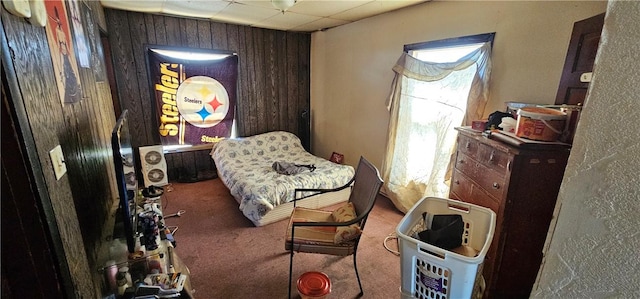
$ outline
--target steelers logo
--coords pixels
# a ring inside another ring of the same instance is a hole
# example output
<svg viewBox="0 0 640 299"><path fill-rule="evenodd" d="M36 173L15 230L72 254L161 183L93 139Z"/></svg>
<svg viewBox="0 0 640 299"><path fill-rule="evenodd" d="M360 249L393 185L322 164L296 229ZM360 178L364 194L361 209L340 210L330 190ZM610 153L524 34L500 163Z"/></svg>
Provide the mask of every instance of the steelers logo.
<svg viewBox="0 0 640 299"><path fill-rule="evenodd" d="M196 127L205 128L213 127L222 121L226 115L229 109L229 97L227 92L223 85L215 79L204 76L193 76L181 83L177 91L176 99L178 110L185 120Z"/></svg>

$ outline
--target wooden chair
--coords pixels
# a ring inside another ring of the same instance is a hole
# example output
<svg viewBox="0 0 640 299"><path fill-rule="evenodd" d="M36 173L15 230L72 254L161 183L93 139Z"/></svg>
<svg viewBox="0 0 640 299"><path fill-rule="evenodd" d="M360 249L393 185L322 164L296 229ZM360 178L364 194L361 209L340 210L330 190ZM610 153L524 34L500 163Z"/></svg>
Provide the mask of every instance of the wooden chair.
<svg viewBox="0 0 640 299"><path fill-rule="evenodd" d="M358 272L356 260L356 254L361 234L369 214L372 209L383 182L377 169L366 158L361 157L353 179L344 186L334 189L295 189L296 197L285 240L285 249L290 251L289 284L289 298L291 298L293 259L294 252L316 253L343 256L353 255L354 268L360 289L359 297L363 295L363 291ZM295 206L296 201L322 193L338 191L350 187L351 192L347 203L334 211L329 211L310 209ZM299 199L297 195L302 192L314 192L313 194Z"/></svg>

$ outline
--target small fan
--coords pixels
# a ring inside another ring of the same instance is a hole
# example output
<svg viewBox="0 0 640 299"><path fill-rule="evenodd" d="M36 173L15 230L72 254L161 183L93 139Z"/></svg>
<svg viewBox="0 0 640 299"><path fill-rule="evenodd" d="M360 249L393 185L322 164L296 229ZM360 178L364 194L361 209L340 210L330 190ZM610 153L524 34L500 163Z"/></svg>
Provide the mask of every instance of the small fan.
<svg viewBox="0 0 640 299"><path fill-rule="evenodd" d="M153 169L148 172L148 176L150 181L155 184L163 181L165 177L165 174L163 170L159 169Z"/></svg>
<svg viewBox="0 0 640 299"><path fill-rule="evenodd" d="M157 145L153 146L139 147L139 152L142 164L141 168L145 183L145 187L153 186L163 186L168 184L167 169L166 161L163 154L163 149L162 145Z"/></svg>
<svg viewBox="0 0 640 299"><path fill-rule="evenodd" d="M149 151L149 152L145 154L144 159L148 164L153 165L157 165L157 164L162 162L163 158L163 155L157 151Z"/></svg>

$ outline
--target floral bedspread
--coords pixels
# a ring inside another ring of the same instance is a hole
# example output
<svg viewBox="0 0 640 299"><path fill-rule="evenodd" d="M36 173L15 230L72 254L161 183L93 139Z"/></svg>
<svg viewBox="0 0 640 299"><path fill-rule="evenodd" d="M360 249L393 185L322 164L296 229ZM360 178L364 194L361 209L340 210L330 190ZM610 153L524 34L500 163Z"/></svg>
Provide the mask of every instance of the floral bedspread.
<svg viewBox="0 0 640 299"><path fill-rule="evenodd" d="M215 162L220 178L240 204L240 209L246 217L256 224L267 213L279 205L291 201L294 195L294 188L336 188L344 185L353 177L355 172L354 168L348 165L341 165L313 155L304 149L299 138L292 133L279 131L242 138L222 140L214 146L211 152L211 156ZM293 163L301 165L315 165L315 170L292 175L279 174L271 167L276 161Z"/></svg>

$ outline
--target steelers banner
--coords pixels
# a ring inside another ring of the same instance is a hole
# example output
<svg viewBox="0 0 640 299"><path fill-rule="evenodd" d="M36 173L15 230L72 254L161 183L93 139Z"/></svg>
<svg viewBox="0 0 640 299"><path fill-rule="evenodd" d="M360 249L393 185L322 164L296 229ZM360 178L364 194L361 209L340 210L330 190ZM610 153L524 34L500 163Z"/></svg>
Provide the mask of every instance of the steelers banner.
<svg viewBox="0 0 640 299"><path fill-rule="evenodd" d="M156 107L158 132L163 145L197 145L217 142L221 139L230 137L231 133L235 109L238 66L238 56L233 53L219 54L218 52L208 53L198 49L177 49L147 48L147 59L153 97Z"/></svg>

